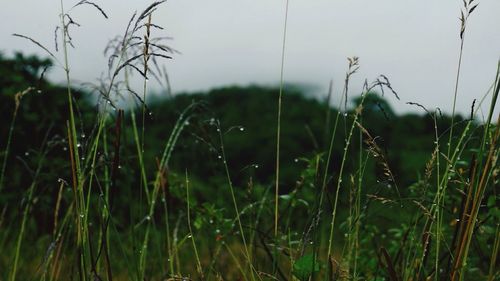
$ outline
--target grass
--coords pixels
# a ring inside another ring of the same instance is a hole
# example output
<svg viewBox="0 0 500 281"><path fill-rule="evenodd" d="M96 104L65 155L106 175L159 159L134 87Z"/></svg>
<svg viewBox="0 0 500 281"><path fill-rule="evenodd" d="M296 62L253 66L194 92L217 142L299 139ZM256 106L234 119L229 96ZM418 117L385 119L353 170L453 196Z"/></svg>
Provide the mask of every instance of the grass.
<svg viewBox="0 0 500 281"><path fill-rule="evenodd" d="M352 111L347 108L350 81L360 65L357 57L349 58L343 90L336 115L328 104L325 123L325 147L311 158L301 159L306 165L295 186L288 192L280 189L282 115L287 111L284 72L288 10L287 0L284 24L276 129L275 183L257 183L249 176L246 187L235 185L225 146L225 137L233 132L232 127L226 130L218 120L206 120L207 137L199 137L218 157L223 179L219 183L224 194L216 195L230 199L222 205L207 201L207 183L190 175L189 167L180 173L171 168L172 155L205 104L196 101L181 111L156 160L144 157L149 143L155 140L148 135L149 110L147 102L148 82L161 76L160 59L171 59L175 51L153 36L163 29L153 23L154 14L164 1L155 2L132 16L123 35L109 45L109 78L96 87L99 97L98 111L90 135L80 129L68 54L72 45L69 27L76 24L69 13L80 5L90 5L107 18L106 12L93 2L81 1L68 10L60 0L60 57L31 37L19 35L45 50L66 73L68 120L63 124L54 124L67 132L67 175L49 175L58 181L55 199L42 209L36 200L45 190L38 180L50 159L50 129L36 156L37 163L30 186L24 192L24 202L15 207L4 206L0 220L0 245L5 247L5 255L1 260L0 280L279 280L389 280L393 281L426 280L499 280L498 251L500 243L497 196L499 143L500 131L494 115L500 88L500 61L492 89L486 95L491 97L487 120L480 125L474 119L485 99L472 111L470 119L458 122L455 116L466 26L470 16L477 6L473 1L464 1L460 30L460 46L451 120L447 128L441 128L439 112L432 112L422 107L432 122L435 140L422 177L414 180L412 187L400 186L385 151L366 123L366 99L376 89L390 91L399 99L388 78L382 75L371 83L365 82L358 104ZM0 193L9 176L6 169L12 159L10 152L21 98L36 88L28 88L17 95L3 156L0 178ZM54 220L49 233L34 227L37 209L50 210ZM116 100L124 95L138 106L126 112L118 108ZM371 165L379 167L378 183L373 191L367 179ZM129 81L132 74L143 76L142 93L136 93ZM42 233L50 242L45 244L42 238L26 235L31 231ZM27 249L29 243L45 245L45 251ZM13 213L13 208L19 208L19 214L5 217L6 210ZM343 142L343 151L335 151L335 142ZM122 194L131 195L125 202L117 200ZM126 172L138 177L127 182ZM124 154L133 155L130 161L124 160Z"/></svg>

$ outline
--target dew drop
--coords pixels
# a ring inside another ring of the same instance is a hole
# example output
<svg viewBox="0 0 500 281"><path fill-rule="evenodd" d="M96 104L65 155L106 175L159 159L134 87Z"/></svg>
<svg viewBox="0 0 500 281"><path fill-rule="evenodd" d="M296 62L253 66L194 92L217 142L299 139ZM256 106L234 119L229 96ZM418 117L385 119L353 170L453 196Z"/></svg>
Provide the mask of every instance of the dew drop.
<svg viewBox="0 0 500 281"><path fill-rule="evenodd" d="M243 132L245 129L242 127L240 127L239 130Z"/></svg>

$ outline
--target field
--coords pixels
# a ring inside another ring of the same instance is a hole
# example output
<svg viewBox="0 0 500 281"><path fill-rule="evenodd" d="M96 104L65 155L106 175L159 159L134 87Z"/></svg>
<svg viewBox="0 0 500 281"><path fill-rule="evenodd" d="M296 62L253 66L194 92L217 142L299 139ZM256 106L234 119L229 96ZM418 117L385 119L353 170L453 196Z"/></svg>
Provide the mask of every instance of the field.
<svg viewBox="0 0 500 281"><path fill-rule="evenodd" d="M133 15L122 33L105 48L109 66L99 83L75 84L68 52L73 48L72 33L78 31L71 11L86 6L107 19L107 13L95 2L81 1L69 10L61 0L61 21L55 32L56 50L45 46L29 34L12 35L45 51L46 59L18 54L12 58L0 54L0 280L377 280L403 281L438 280L500 280L500 250L499 159L500 116L496 116L500 86L500 60L489 91L472 104L468 117L455 111L468 20L475 15L476 0L464 1L457 34L461 41L454 92L449 96L454 111L449 115L410 101L419 113L397 114L387 100L401 98L385 74L363 84L361 93L351 93L351 82L362 62L358 57L347 57L343 89L336 99L331 89L322 99L309 97L300 86L286 84L283 74L284 54L281 59L281 79L278 87L250 86L229 86L198 93L172 93L168 74L162 64L174 58L177 51L168 46L161 35L162 27L154 24L155 14L165 1L155 2ZM54 66L65 70L66 84L54 84L44 77ZM151 95L150 79L162 86L162 95ZM283 53L286 46L287 18L283 23ZM131 83L131 77L141 77L141 87Z"/></svg>

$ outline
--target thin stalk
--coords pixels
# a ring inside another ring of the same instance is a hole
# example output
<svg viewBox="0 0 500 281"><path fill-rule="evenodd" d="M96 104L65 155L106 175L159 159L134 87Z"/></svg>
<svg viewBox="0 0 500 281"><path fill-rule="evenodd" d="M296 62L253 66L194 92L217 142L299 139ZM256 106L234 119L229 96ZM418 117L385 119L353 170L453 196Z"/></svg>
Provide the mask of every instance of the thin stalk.
<svg viewBox="0 0 500 281"><path fill-rule="evenodd" d="M342 178L345 165L350 144L355 127L360 114L360 110L369 91L367 90L362 96L360 104L354 114L354 119L349 132L344 149L344 152L339 171L339 175L338 177L332 213L332 219L330 227L329 241L327 257L330 258L331 256L333 245L333 232L335 224L336 215L338 202L339 193L342 181Z"/></svg>
<svg viewBox="0 0 500 281"><path fill-rule="evenodd" d="M280 150L281 128L282 100L284 84L284 70L285 54L286 40L287 28L288 16L289 0L286 0L285 16L284 23L282 45L281 63L280 72L280 84L278 102L277 128L276 159L276 169L275 190L275 194L274 231L274 235L276 239L278 235L278 221L279 209L278 211L279 203L279 183L280 161Z"/></svg>
<svg viewBox="0 0 500 281"><path fill-rule="evenodd" d="M243 276L245 276L245 273L237 258L234 254L233 252L227 244L223 242L223 244L230 255L231 257L234 261L238 269L242 275Z"/></svg>
<svg viewBox="0 0 500 281"><path fill-rule="evenodd" d="M496 261L498 257L498 255L500 251L500 226L498 223L496 229L495 234L495 238L493 246L492 253L490 260L490 264L488 274L488 281L493 281L495 276Z"/></svg>
<svg viewBox="0 0 500 281"><path fill-rule="evenodd" d="M248 248L243 229L240 217L240 212L237 204L233 186L227 163L225 152L222 135L221 130L218 125L218 128L220 143L222 158L223 163L226 175L230 190L233 206L236 213L236 217L241 235L241 238L244 246L245 252L246 257L249 269L251 273L251 280L255 280L254 270L251 259L250 252Z"/></svg>
<svg viewBox="0 0 500 281"><path fill-rule="evenodd" d="M169 217L169 213L165 191L164 189L162 200L165 216L166 233L167 251L168 258L167 259L169 266L170 274L173 276L175 272L174 269L174 257L172 254L172 243L170 237L170 230Z"/></svg>
<svg viewBox="0 0 500 281"><path fill-rule="evenodd" d="M447 156L449 157L450 156L451 148L451 143L453 135L455 116L456 107L456 103L458 95L458 88L460 77L462 61L463 52L464 44L464 36L462 36L460 46L459 56L455 82L454 91L453 107L452 108L451 123L450 132L448 142L447 144L448 148Z"/></svg>
<svg viewBox="0 0 500 281"><path fill-rule="evenodd" d="M18 265L22 243L23 241L26 224L28 218L28 214L32 205L33 197L34 190L36 186L37 180L42 168L46 154L44 147L45 147L46 140L45 138L42 148L43 153L41 154L35 174L32 182L28 190L28 194L26 200L26 204L24 208L21 223L21 227L20 232L17 238L16 246L15 251L14 260L10 274L9 280L14 281L16 280Z"/></svg>
<svg viewBox="0 0 500 281"><path fill-rule="evenodd" d="M4 154L1 171L0 172L0 193L3 188L4 179L7 162L10 150L11 142L15 125L17 117L17 115L20 105L20 101L23 96L32 90L34 89L30 87L23 91L15 95L15 106L13 114L11 123L9 129L8 137L7 138L7 142Z"/></svg>
<svg viewBox="0 0 500 281"><path fill-rule="evenodd" d="M334 143L337 129L340 118L342 114L340 109L343 103L344 103L344 99L347 99L347 93L348 95L350 77L357 71L358 67L358 57L348 58L349 66L345 76L343 91L339 102L337 115L335 121L333 129L330 140L326 162L324 174L322 183L319 203L318 208L318 216L322 207L325 191L326 193L326 188L328 176L328 171L330 167L331 158L333 151Z"/></svg>
<svg viewBox="0 0 500 281"><path fill-rule="evenodd" d="M440 171L440 159L439 136L437 128L437 123L436 116L434 116L436 147L436 151L437 155L436 160L436 174L437 174L436 178L437 190L436 195L437 199L436 206L436 212L434 218L436 221L436 231L435 235L436 239L435 265L435 280L437 281L439 278L439 256L441 237L442 218L441 209L439 206L442 206L441 203L444 202L444 188L441 184ZM448 142L448 148L451 147L450 142ZM449 148L447 152L449 153ZM449 165L446 166L449 167Z"/></svg>
<svg viewBox="0 0 500 281"><path fill-rule="evenodd" d="M77 136L73 104L73 99L71 87L70 72L68 54L68 30L65 21L65 13L63 0L60 0L61 15L60 16L61 24L62 42L64 58L64 64L63 68L65 73L69 110L68 135L71 144L70 148L72 156L72 167L74 176L73 179L73 184L76 190L76 196L77 208L76 212L78 249L80 249L80 262L79 269L82 280L87 280L86 273L86 240L88 228L83 224L82 220L84 201L83 187L81 183L83 181L79 156L79 149L77 143Z"/></svg>
<svg viewBox="0 0 500 281"><path fill-rule="evenodd" d="M143 185L145 191L146 197L148 204L150 201L150 195L147 182L147 178L144 163L143 156L144 152L143 147L143 143L139 138L136 121L136 117L134 109L132 109L131 112L132 126L135 143L139 162L139 166L141 173L141 179L142 187Z"/></svg>
<svg viewBox="0 0 500 281"><path fill-rule="evenodd" d="M189 232L189 236L187 237L191 240L196 260L196 264L198 273L202 281L203 280L205 279L204 276L196 244L191 225L190 211L190 207L189 186L189 180L187 170L186 172L185 178L186 188L186 192L187 212L187 221Z"/></svg>
<svg viewBox="0 0 500 281"><path fill-rule="evenodd" d="M349 58L349 65L348 70L345 76L343 92L339 103L338 110L333 129L330 141L327 157L323 179L322 183L320 196L317 215L319 219L319 216L323 202L326 189L328 175L328 171L330 167L331 158L333 151L334 141L336 136L336 132L340 118L342 114L340 110L342 104L348 93L350 77L357 71L358 67L358 60L355 56L353 59ZM333 235L334 219L332 219L327 257L328 261L331 257L331 251ZM343 169L343 165L340 173L339 180L342 175ZM362 104L364 100L365 96L364 94L361 103ZM336 213L336 201L335 203L334 209ZM356 119L353 123L353 126L356 124ZM344 156L343 163L345 160L345 152ZM350 129L354 130L354 127ZM338 189L337 192L338 195Z"/></svg>
<svg viewBox="0 0 500 281"><path fill-rule="evenodd" d="M363 141L362 134L360 131L359 150L359 165L360 165L359 169L357 189L355 205L355 213L354 238L354 242L352 246L353 248L352 252L354 253L354 257L352 275L357 279L357 268L358 270L357 264L359 255L360 245L359 239L361 223L361 190L362 190L364 174L366 169L368 158L369 160L369 153L363 158ZM362 115L359 123L362 124Z"/></svg>
<svg viewBox="0 0 500 281"><path fill-rule="evenodd" d="M152 192L150 198L150 202L148 214L145 218L147 222L146 231L144 235L144 238L139 257L139 265L138 280L143 280L144 279L147 251L147 246L149 242L149 236L152 224L152 218L154 214L154 210L156 205L156 199L161 187L162 173L167 166L176 143L183 129L190 117L188 113L194 108L196 104L192 104L185 109L181 114L178 119L165 146L155 179Z"/></svg>

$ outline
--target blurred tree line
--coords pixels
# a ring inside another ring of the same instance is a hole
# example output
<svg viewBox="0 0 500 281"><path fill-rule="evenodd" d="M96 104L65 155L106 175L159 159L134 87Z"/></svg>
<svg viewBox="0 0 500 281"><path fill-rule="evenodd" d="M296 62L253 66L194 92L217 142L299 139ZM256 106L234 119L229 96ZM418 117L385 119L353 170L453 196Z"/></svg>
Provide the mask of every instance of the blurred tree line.
<svg viewBox="0 0 500 281"><path fill-rule="evenodd" d="M241 87L233 86L203 92L178 94L171 98L153 98L149 105L145 126L145 161L146 169L151 177L157 166L157 161L180 113L188 106L194 104L194 108L174 151L168 172L170 176L189 174L200 186L198 196L205 199L226 200L215 192L227 182L222 159L224 154L234 184L242 190L253 184L272 185L275 173L277 110L278 89L256 86ZM45 70L51 66L51 61L17 54L12 58L0 57L0 160L4 161L6 154L5 148L16 105L14 96L30 87L35 88L22 98L13 128L12 142L8 156L3 190L0 194L0 208L22 200L25 191L34 179L34 173L43 155L45 162L37 179L37 199L41 208L53 208L58 189L58 179L70 181L66 124L68 117L66 88L49 82L44 77ZM417 181L423 172L433 150L435 137L434 120L428 115L408 114L397 116L384 98L376 93L370 93L365 101L360 123L373 136L384 154L395 178L396 183L404 194L404 188ZM326 102L305 96L300 90L290 87L284 94L281 139L281 172L280 183L282 192L287 193L308 176L305 171L318 160L323 167L324 154L328 149L332 127L338 111ZM124 144L120 148L121 169L118 177L120 192L115 200L127 202L140 190L140 173L129 113L126 111L121 137ZM98 108L91 93L80 90L74 90L81 145L81 150L85 149L86 141L92 134L96 121ZM333 149L331 174L335 179L342 157L346 134L351 122L348 113L341 114ZM364 183L368 189L386 184L383 170L375 159L369 159L366 165ZM360 135L355 135L347 163L345 175L356 174L359 166L359 152L366 156L367 145L362 142ZM437 120L440 135L444 133L450 122L449 117L441 116ZM51 211L39 210L39 225L49 225L46 221L51 219ZM112 137L115 129L115 121L111 119L106 128ZM103 163L110 162L111 156L104 155ZM352 100L354 109L360 99L356 98ZM137 114L143 114L138 105ZM140 117L137 126L143 126Z"/></svg>

